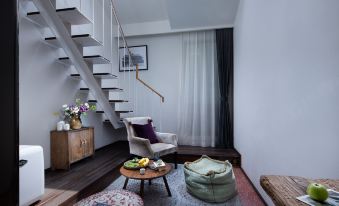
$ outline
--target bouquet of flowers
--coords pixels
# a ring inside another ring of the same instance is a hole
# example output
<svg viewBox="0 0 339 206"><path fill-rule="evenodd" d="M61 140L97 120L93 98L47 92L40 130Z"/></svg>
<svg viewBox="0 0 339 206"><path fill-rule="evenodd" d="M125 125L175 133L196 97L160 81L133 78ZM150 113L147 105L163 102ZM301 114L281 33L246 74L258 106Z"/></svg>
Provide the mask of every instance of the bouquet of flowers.
<svg viewBox="0 0 339 206"><path fill-rule="evenodd" d="M76 99L75 104L68 105L66 104L61 107L64 109L62 109L66 119L79 118L80 120L81 115L82 115L86 116L88 111L94 111L96 110L96 106L95 105L91 105L86 102L85 103L80 100L81 99Z"/></svg>

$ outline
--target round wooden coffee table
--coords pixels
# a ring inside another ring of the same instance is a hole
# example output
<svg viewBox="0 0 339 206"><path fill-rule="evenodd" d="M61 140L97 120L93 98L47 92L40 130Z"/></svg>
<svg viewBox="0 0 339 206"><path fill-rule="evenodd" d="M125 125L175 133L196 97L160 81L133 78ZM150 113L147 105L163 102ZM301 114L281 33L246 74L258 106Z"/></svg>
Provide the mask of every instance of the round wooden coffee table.
<svg viewBox="0 0 339 206"><path fill-rule="evenodd" d="M172 166L170 164L166 164L166 168L162 171L158 171L150 169L151 168L146 168L145 174L143 175L140 174L139 170L130 170L126 169L122 166L120 169L121 176L122 175L126 177L126 179L123 188L124 189L126 189L128 182L129 179L141 180L140 189L140 196L143 197L144 193L144 182L145 180L149 180L149 184L151 185L151 180L154 179L162 177L167 191L168 192L168 196L171 196L171 192L167 182L166 175L172 170Z"/></svg>

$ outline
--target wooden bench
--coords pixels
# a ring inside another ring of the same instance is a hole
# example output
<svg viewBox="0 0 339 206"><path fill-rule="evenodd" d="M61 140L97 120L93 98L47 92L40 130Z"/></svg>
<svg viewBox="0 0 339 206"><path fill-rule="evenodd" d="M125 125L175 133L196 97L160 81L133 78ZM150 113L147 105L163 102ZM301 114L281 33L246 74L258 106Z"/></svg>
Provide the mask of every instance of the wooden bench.
<svg viewBox="0 0 339 206"><path fill-rule="evenodd" d="M280 206L305 206L307 205L296 199L296 197L300 196L305 195L308 184L312 182L316 182L324 185L329 188L339 191L339 180L323 179L317 179L315 180L292 176L261 176L260 183L263 188L266 192L271 198L275 205Z"/></svg>

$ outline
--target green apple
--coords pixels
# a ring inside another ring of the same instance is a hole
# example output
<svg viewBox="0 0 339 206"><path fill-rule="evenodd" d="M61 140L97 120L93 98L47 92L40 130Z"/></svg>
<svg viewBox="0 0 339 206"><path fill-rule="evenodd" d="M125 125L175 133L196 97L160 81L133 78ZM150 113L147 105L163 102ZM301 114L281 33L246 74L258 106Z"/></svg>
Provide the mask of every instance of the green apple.
<svg viewBox="0 0 339 206"><path fill-rule="evenodd" d="M307 193L310 197L311 198L317 201L323 202L324 201L328 198L328 192L325 186L322 185L317 183L312 183L308 185L307 189Z"/></svg>

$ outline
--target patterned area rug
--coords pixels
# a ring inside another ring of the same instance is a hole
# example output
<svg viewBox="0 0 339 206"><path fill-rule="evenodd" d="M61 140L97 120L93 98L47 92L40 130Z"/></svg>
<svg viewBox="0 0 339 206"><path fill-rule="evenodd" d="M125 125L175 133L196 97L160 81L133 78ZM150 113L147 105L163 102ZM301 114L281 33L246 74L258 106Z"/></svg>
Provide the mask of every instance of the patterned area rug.
<svg viewBox="0 0 339 206"><path fill-rule="evenodd" d="M217 206L221 205L234 206L242 206L238 195L224 203L213 204L202 201L192 196L187 192L185 182L183 167L183 165L178 165L177 170L173 169L166 177L173 197L169 197L167 192L162 178L152 180L152 185L148 185L148 181L145 181L144 190L144 202L145 206L152 206L156 205L163 206L206 206L210 205ZM120 189L122 188L126 177L121 176L112 183L112 184L104 190ZM140 181L130 179L126 189L134 192L139 193L140 187Z"/></svg>

